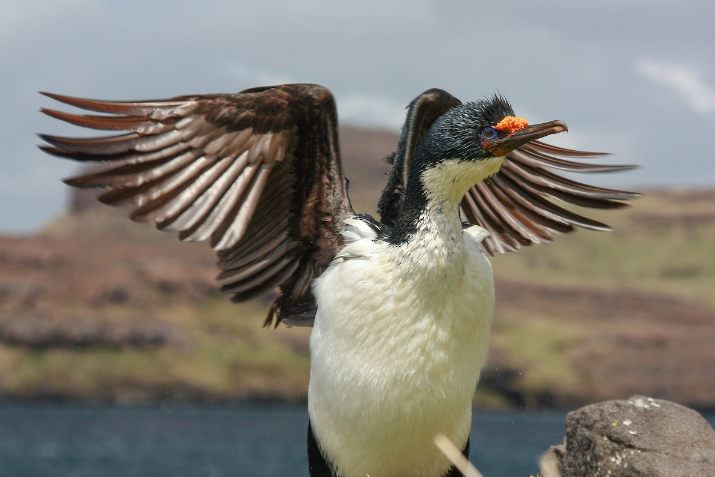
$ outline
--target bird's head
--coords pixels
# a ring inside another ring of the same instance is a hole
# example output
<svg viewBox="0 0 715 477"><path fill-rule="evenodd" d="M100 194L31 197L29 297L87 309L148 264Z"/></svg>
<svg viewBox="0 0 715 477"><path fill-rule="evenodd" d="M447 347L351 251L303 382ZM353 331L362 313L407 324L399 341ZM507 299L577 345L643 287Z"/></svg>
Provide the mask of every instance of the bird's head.
<svg viewBox="0 0 715 477"><path fill-rule="evenodd" d="M437 119L415 152L414 171L421 179L422 185L429 189L440 188L439 195L446 194L460 200L468 188L498 171L506 155L521 145L551 134L567 131L567 125L559 120L530 126L524 118L515 117L513 109L507 100L499 94L491 98L463 104L451 109Z"/></svg>
<svg viewBox="0 0 715 477"><path fill-rule="evenodd" d="M432 162L453 159L465 161L476 161L498 157L504 157L514 149L528 142L551 134L567 131L567 125L561 121L554 121L530 126L524 118L516 117L510 103L499 94L490 98L463 104L453 108L436 120L417 152L417 155L430 155Z"/></svg>

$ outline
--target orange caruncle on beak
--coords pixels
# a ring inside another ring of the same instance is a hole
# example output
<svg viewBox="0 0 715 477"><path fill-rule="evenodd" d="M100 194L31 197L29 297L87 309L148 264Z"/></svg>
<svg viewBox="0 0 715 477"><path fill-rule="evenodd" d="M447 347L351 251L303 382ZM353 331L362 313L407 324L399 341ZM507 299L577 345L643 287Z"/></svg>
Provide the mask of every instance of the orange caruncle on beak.
<svg viewBox="0 0 715 477"><path fill-rule="evenodd" d="M497 124L493 128L500 132L508 134L512 134L528 126L528 122L522 117L506 116Z"/></svg>

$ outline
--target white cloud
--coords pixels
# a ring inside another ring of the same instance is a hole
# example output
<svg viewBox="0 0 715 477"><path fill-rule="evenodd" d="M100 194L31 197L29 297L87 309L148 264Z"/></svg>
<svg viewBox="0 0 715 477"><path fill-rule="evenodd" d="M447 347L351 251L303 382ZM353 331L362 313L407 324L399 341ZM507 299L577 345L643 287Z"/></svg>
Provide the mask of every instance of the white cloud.
<svg viewBox="0 0 715 477"><path fill-rule="evenodd" d="M715 88L705 82L696 71L687 67L661 61L642 59L637 62L636 67L639 73L652 80L662 84L671 88L682 96L696 112L705 113L715 112Z"/></svg>
<svg viewBox="0 0 715 477"><path fill-rule="evenodd" d="M394 130L398 129L403 125L405 118L405 110L406 104L401 104L394 100L382 96L363 93L350 93L340 95L336 100L338 104L338 111L341 122L373 127L377 126L386 127Z"/></svg>
<svg viewBox="0 0 715 477"><path fill-rule="evenodd" d="M234 63L229 68L230 74L244 84L248 84L253 85L250 87L259 86L266 86L298 82L294 79L287 75L273 72L254 67L241 63Z"/></svg>
<svg viewBox="0 0 715 477"><path fill-rule="evenodd" d="M332 91L336 95L336 99L340 121L358 126L371 127L384 127L396 130L403 125L405 118L405 109L406 105L385 96L359 92L349 93L339 93ZM235 63L229 66L229 73L242 84L251 86L260 85L273 85L300 82L297 78L264 69L243 63Z"/></svg>

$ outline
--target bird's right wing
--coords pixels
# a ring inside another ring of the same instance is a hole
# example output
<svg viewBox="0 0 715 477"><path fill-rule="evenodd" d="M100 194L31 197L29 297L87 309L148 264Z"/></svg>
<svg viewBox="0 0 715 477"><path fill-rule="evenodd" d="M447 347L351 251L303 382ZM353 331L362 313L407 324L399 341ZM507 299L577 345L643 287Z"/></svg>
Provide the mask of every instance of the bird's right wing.
<svg viewBox="0 0 715 477"><path fill-rule="evenodd" d="M70 138L40 135L49 145L40 148L53 155L84 162L99 161L107 165L103 170L65 180L74 187L107 189L98 199L109 205L131 204L131 219L154 222L158 229L177 232L182 241L209 241L218 254L219 285L235 301L244 301L278 288L281 294L272 307L267 322L275 318L298 324L311 324L316 308L309 284L325 269L342 246L341 228L352 214L342 170L338 145L336 108L332 93L319 85L295 84L250 89L237 94L184 96L167 100L122 102L91 100L48 94L53 99L104 115L78 115L44 109L45 114L79 126L102 130L128 131L123 134L97 138Z"/></svg>

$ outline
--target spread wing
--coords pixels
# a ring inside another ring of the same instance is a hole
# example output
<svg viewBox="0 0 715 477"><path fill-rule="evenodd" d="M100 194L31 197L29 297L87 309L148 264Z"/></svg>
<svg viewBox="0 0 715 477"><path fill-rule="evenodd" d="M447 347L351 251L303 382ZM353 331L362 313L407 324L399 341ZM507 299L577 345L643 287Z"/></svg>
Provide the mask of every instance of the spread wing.
<svg viewBox="0 0 715 477"><path fill-rule="evenodd" d="M640 196L635 193L596 187L560 176L555 171L590 173L629 170L635 166L589 164L574 159L601 157L602 153L585 152L555 147L539 141L533 141L514 150L506 158L498 173L472 187L461 202L461 215L468 223L482 225L492 234L482 242L489 255L517 250L534 243L550 243L555 233L568 233L579 227L594 230L611 230L608 226L554 203L554 199L566 204L589 208L614 209L626 207L624 201ZM432 89L415 98L410 104L397 151L392 159L393 166L387 186L380 199L379 210L382 223L393 224L401 210L404 190L413 153L435 120L448 110L460 104L459 100L443 90Z"/></svg>
<svg viewBox="0 0 715 477"><path fill-rule="evenodd" d="M554 233L568 233L579 227L586 229L604 231L611 230L609 226L554 203L553 199L572 205L588 208L607 209L616 209L628 207L623 201L639 197L638 193L596 187L560 176L552 170L587 173L631 170L635 166L591 164L570 160L576 158L593 158L604 154L570 150L549 145L539 141L533 141L514 150L507 156L498 173L469 189L462 202L460 209L469 222L480 224L492 234L482 242L490 255L506 252L517 251L523 246L539 243L551 243Z"/></svg>
<svg viewBox="0 0 715 477"><path fill-rule="evenodd" d="M445 91L434 88L426 91L411 101L407 108L406 120L401 133L396 152L385 160L393 165L387 184L378 203L378 212L383 223L390 225L394 225L402 209L403 197L411 164L417 145L421 142L436 119L450 109L461 104L461 101Z"/></svg>
<svg viewBox="0 0 715 477"><path fill-rule="evenodd" d="M106 114L100 115L78 115L43 109L46 114L79 126L103 130L127 131L122 134L96 138L70 138L40 135L51 146L40 146L46 153L83 162L102 161L104 169L64 181L74 187L107 189L98 199L107 205L131 204L133 220L154 222L160 230L175 231L185 241L209 241L218 254L219 285L235 301L244 301L278 288L280 292L265 323L273 320L310 325L316 309L310 289L311 280L320 275L343 245L339 231L352 212L343 175L338 145L336 108L332 93L319 85L297 84L249 89L237 94L185 96L166 100L121 102L80 99L45 93L49 97L76 107Z"/></svg>

